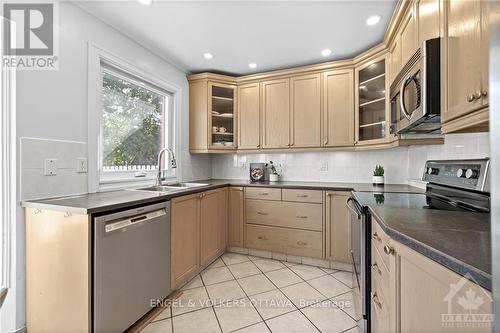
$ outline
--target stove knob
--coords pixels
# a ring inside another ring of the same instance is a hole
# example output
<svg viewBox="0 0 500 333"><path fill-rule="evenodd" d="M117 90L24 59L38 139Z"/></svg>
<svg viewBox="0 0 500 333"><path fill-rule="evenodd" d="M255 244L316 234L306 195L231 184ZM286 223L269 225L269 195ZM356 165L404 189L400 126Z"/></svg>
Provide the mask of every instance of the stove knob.
<svg viewBox="0 0 500 333"><path fill-rule="evenodd" d="M428 167L430 168L427 168L427 174L432 174L432 168Z"/></svg>
<svg viewBox="0 0 500 333"><path fill-rule="evenodd" d="M466 169L465 171L465 169L461 169L461 168L457 170L456 175L459 178L465 178Z"/></svg>
<svg viewBox="0 0 500 333"><path fill-rule="evenodd" d="M427 173L430 175L437 175L439 173L439 169L437 168L433 168L429 167L427 170Z"/></svg>
<svg viewBox="0 0 500 333"><path fill-rule="evenodd" d="M465 177L468 179L477 179L478 177L478 172L477 170L467 169L465 173Z"/></svg>

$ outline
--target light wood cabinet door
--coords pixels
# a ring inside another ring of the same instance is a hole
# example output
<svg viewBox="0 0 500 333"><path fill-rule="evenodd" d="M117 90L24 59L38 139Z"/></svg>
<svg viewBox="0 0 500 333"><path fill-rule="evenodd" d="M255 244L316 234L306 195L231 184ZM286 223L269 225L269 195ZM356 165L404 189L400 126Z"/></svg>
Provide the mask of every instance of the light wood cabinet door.
<svg viewBox="0 0 500 333"><path fill-rule="evenodd" d="M218 191L218 209L219 235L219 239L218 244L219 242L218 250L221 251L226 248L227 244L227 234L228 212L228 207L229 203L228 202L229 198L228 193L228 188L223 188Z"/></svg>
<svg viewBox="0 0 500 333"><path fill-rule="evenodd" d="M340 70L327 72L323 73L323 122L324 126L323 135L323 146L327 147L344 146L350 146L354 145L354 74L352 69L347 70Z"/></svg>
<svg viewBox="0 0 500 333"><path fill-rule="evenodd" d="M492 297L491 293L472 282L439 264L399 243L395 243L394 246L400 273L399 280L399 289L396 294L399 298L400 332L491 332L491 326L488 327L488 317L492 312ZM481 318L486 319L474 322L474 318ZM465 322L460 320L465 317Z"/></svg>
<svg viewBox="0 0 500 333"><path fill-rule="evenodd" d="M219 218L220 218L219 205L219 194L217 190L202 193L201 203L200 234L200 261L202 265L215 256L220 249L220 236L221 230Z"/></svg>
<svg viewBox="0 0 500 333"><path fill-rule="evenodd" d="M415 11L412 6L407 14L401 26L399 36L400 34L401 52L401 67L405 66L405 65L417 49L416 26Z"/></svg>
<svg viewBox="0 0 500 333"><path fill-rule="evenodd" d="M346 202L350 195L350 192L330 192L326 192L326 259L344 263L351 263L350 224L350 217L349 212L346 207Z"/></svg>
<svg viewBox="0 0 500 333"><path fill-rule="evenodd" d="M321 74L312 74L310 75L304 75L290 78L291 92L291 141L290 143L291 147L303 148L308 147L321 147Z"/></svg>
<svg viewBox="0 0 500 333"><path fill-rule="evenodd" d="M390 49L389 58L389 81L391 85L399 73L401 69L402 65L401 64L401 44L399 35L397 36L396 36L392 46Z"/></svg>
<svg viewBox="0 0 500 333"><path fill-rule="evenodd" d="M200 194L195 194L172 199L171 205L171 283L173 288L186 281L199 267L199 244L200 240L199 236L200 224Z"/></svg>
<svg viewBox="0 0 500 333"><path fill-rule="evenodd" d="M238 87L238 125L239 133L238 138L239 142L238 147L240 149L256 149L260 148L260 83L253 83L244 85Z"/></svg>
<svg viewBox="0 0 500 333"><path fill-rule="evenodd" d="M481 73L483 69L482 64L483 59L481 55L481 1L457 0L451 1L444 1L445 10L447 19L445 26L445 56L443 60L445 67L445 83L446 105L442 111L442 121L443 123L471 112L482 107L482 103L481 98L477 99L472 99L475 93L480 92L482 81Z"/></svg>
<svg viewBox="0 0 500 333"><path fill-rule="evenodd" d="M417 47L421 47L424 41L431 39L440 37L440 0L417 0L415 4L418 20L417 19L418 31L418 43Z"/></svg>
<svg viewBox="0 0 500 333"><path fill-rule="evenodd" d="M280 80L264 81L262 84L262 92L263 132L263 148L288 148L290 145L290 109L289 105L290 98L289 79L278 79Z"/></svg>
<svg viewBox="0 0 500 333"><path fill-rule="evenodd" d="M227 234L228 235L227 240L228 245L231 246L244 247L244 193L242 187L229 187L229 212Z"/></svg>

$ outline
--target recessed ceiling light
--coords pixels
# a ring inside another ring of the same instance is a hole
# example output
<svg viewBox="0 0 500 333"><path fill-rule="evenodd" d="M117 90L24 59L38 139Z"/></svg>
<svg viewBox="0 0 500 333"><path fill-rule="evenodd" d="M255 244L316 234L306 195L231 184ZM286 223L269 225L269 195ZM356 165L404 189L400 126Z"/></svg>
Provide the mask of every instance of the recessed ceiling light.
<svg viewBox="0 0 500 333"><path fill-rule="evenodd" d="M253 62L251 64L250 62L248 66L253 69L257 68L257 64Z"/></svg>
<svg viewBox="0 0 500 333"><path fill-rule="evenodd" d="M213 59L213 54L206 52L208 53L204 53L203 56L205 59Z"/></svg>
<svg viewBox="0 0 500 333"><path fill-rule="evenodd" d="M377 15L373 15L375 16L371 16L366 20L366 24L369 25L374 25L378 23L381 19L381 16Z"/></svg>
<svg viewBox="0 0 500 333"><path fill-rule="evenodd" d="M324 51L323 49L321 53L322 55L323 56L327 56L331 55L332 51L329 49L324 49Z"/></svg>
<svg viewBox="0 0 500 333"><path fill-rule="evenodd" d="M152 1L153 0L137 0L138 2L144 5L151 5Z"/></svg>

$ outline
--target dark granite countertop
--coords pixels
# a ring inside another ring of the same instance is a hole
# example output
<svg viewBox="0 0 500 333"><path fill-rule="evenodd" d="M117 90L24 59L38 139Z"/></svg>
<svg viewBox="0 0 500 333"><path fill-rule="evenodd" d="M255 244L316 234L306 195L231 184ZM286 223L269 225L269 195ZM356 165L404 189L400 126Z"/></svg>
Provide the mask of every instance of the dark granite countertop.
<svg viewBox="0 0 500 333"><path fill-rule="evenodd" d="M22 202L22 206L26 207L64 211L83 214L91 214L105 212L118 209L165 200L184 195L218 188L226 186L246 186L312 189L346 191L393 192L407 192L414 193L423 192L423 190L412 186L401 184L388 184L383 187L365 183L345 183L323 182L265 182L257 183L246 180L236 180L209 179L205 180L193 181L196 183L203 183L210 184L207 186L189 188L170 193L136 190L124 190L94 193L37 200L27 200Z"/></svg>
<svg viewBox="0 0 500 333"><path fill-rule="evenodd" d="M419 195L400 196L404 204L391 202L391 198L386 198L385 202L374 202L372 193L355 192L354 195L361 205L368 207L374 219L392 239L401 243L463 276L469 274L478 284L491 291L491 274L492 270L491 251L490 214L430 209L423 208Z"/></svg>

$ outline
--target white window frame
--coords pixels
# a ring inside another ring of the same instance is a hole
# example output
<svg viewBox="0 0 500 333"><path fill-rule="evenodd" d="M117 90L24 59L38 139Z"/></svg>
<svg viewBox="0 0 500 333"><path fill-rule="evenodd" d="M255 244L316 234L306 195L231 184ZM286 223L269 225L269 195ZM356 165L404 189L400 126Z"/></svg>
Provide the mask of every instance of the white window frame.
<svg viewBox="0 0 500 333"><path fill-rule="evenodd" d="M127 188L139 187L143 185L149 185L156 179L157 169L147 173L145 177L134 177L134 171L128 172L118 172L114 175L110 175L105 179L101 179L101 131L102 105L102 67L111 68L111 74L145 87L163 95L168 95L168 108L169 114L167 134L165 141L175 153L179 152L179 134L177 130L180 126L179 111L181 107L181 88L174 84L161 79L134 66L92 43L89 43L89 57L88 100L88 130L89 134L88 141L88 150L89 192ZM178 171L182 163L178 160L178 169L168 169L165 175L169 181L178 181Z"/></svg>

